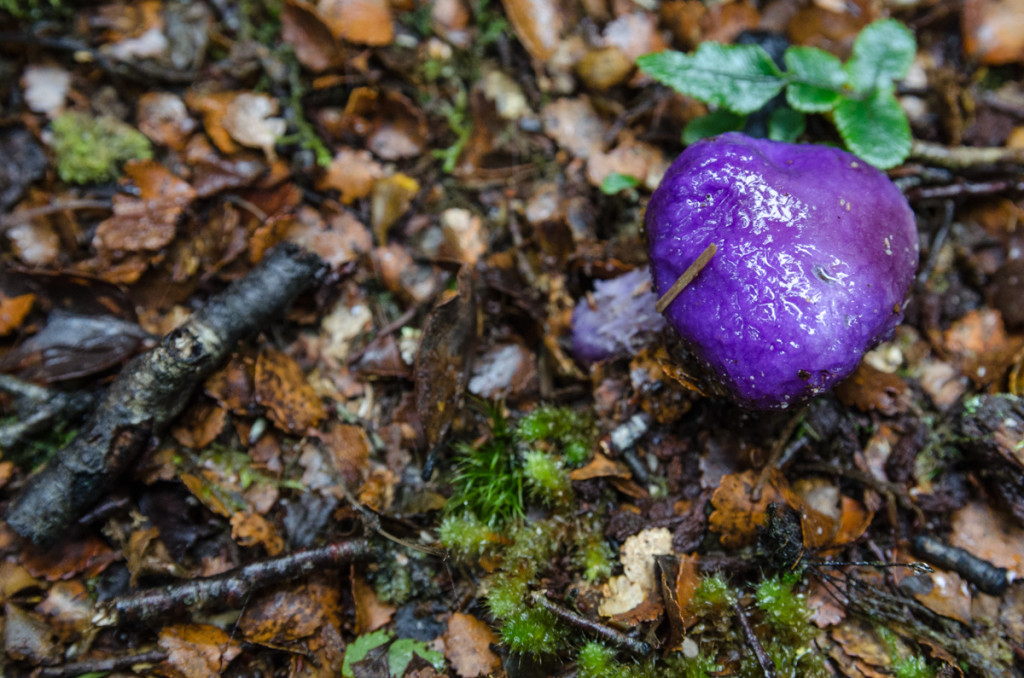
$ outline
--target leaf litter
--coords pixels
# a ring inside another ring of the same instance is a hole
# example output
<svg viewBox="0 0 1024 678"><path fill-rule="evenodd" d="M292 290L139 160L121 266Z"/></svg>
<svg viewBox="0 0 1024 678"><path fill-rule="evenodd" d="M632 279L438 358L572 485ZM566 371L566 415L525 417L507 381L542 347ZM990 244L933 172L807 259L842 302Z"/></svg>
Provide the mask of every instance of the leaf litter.
<svg viewBox="0 0 1024 678"><path fill-rule="evenodd" d="M139 457L81 509L53 547L31 546L6 522L1 531L5 667L12 675L75 675L136 663L168 676L279 675L652 675L686 666L691 675L759 675L756 647L780 668L813 655L841 675L1019 675L1023 600L1018 589L1024 506L1020 449L1019 194L1010 190L1014 164L950 170L916 155L891 173L916 198L923 261L904 325L839 389L792 416L757 416L696 394L659 345L590 366L576 361L571 349L571 310L603 281L646 266L639 217L689 122L713 109L656 85L633 65L645 53L742 40L744 30L764 27L847 61L863 26L890 14L912 27L918 48L907 84L894 91L921 142L1019 147L1024 109L1015 86L1024 59L1006 3L973 0L962 7L903 6L669 1L658 6L534 1L402 3L285 0L272 11L246 3L119 3L71 8L48 2L0 4L1 207L0 358L4 412L3 493L8 512L45 460L68 449L55 425L18 428L29 398L53 402L108 390L133 354L151 350L150 334L168 334L285 243L298 244L327 264L289 309L247 330L181 401L163 436L115 428L113 451ZM523 484L522 511L491 525L456 514L453 460L486 448ZM814 613L812 634L798 613L784 627L766 600L758 557L792 551L797 595ZM927 576L905 567L921 534L1008 572L1003 594L983 593L955 553ZM555 424L538 438L519 427L550 405L595 418L597 435L583 444L564 438ZM103 159L69 143L88 120L140 136ZM444 522L455 519L480 548L468 556L444 538ZM811 114L804 141L835 141L834 132ZM632 664L592 647L605 643L641 657L652 643L657 652ZM233 313L260 311L254 298ZM48 35L29 20L46 15ZM828 559L880 565L828 565Z"/></svg>

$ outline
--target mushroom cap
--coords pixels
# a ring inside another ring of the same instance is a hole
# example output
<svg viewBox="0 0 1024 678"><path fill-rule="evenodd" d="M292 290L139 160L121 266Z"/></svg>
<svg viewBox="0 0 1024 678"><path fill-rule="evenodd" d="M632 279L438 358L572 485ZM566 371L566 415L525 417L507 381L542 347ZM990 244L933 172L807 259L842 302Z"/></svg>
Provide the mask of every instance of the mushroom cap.
<svg viewBox="0 0 1024 678"><path fill-rule="evenodd" d="M855 370L864 352L889 336L903 318L903 307L918 264L918 244L914 215L903 195L885 174L850 153L832 147L786 144L729 133L691 145L676 159L653 194L645 215L655 293L662 295L710 243L718 245L710 262L663 312L683 341L685 365L712 391L729 396L742 405L756 409L781 409L826 390Z"/></svg>

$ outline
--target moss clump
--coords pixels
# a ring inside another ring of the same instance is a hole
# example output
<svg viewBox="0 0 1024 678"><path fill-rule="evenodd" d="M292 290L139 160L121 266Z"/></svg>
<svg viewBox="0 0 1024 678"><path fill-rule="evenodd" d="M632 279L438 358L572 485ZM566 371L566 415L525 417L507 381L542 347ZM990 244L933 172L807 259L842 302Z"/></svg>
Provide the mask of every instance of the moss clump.
<svg viewBox="0 0 1024 678"><path fill-rule="evenodd" d="M567 627L548 611L540 607L529 608L521 605L518 611L504 621L501 630L502 641L511 651L519 653L540 654L554 653L562 649L567 638Z"/></svg>
<svg viewBox="0 0 1024 678"><path fill-rule="evenodd" d="M457 556L465 558L477 558L486 553L494 546L502 542L502 537L475 516L472 512L466 511L462 513L450 515L444 518L439 528L439 540L445 547L454 552Z"/></svg>
<svg viewBox="0 0 1024 678"><path fill-rule="evenodd" d="M532 495L549 506L565 505L571 500L572 494L571 483L567 474L563 468L560 460L540 450L531 450L523 454L523 467L524 479Z"/></svg>
<svg viewBox="0 0 1024 678"><path fill-rule="evenodd" d="M148 159L153 156L149 140L142 134L130 126L110 116L95 117L85 113L69 111L56 118L52 124L53 139L52 147L57 157L57 167L60 178L68 183L85 184L112 181L119 176L124 162L136 159Z"/></svg>
<svg viewBox="0 0 1024 678"><path fill-rule="evenodd" d="M755 591L756 606L763 612L763 621L771 630L762 641L765 650L775 663L778 676L805 676L809 678L823 677L828 675L820 654L812 644L819 631L809 622L810 614L803 595L793 591L800 575L792 573L769 578L761 582Z"/></svg>
<svg viewBox="0 0 1024 678"><path fill-rule="evenodd" d="M605 580L611 576L615 561L615 553L602 535L595 530L586 530L577 535L577 549L573 558L574 565L583 571L583 579L592 582Z"/></svg>
<svg viewBox="0 0 1024 678"><path fill-rule="evenodd" d="M545 406L537 409L525 416L520 422L517 429L519 438L527 443L544 441L560 450L567 463L572 466L577 466L588 460L596 438L596 427L590 415L578 413L568 408Z"/></svg>

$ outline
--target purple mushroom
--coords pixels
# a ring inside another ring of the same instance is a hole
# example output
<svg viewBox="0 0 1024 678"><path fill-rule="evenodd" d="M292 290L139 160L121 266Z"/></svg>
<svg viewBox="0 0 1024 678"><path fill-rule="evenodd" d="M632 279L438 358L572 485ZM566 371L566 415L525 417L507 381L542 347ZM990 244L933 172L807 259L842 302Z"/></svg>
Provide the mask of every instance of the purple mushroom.
<svg viewBox="0 0 1024 678"><path fill-rule="evenodd" d="M903 317L903 307L916 270L918 247L914 215L902 194L883 173L848 152L829 147L772 142L729 133L691 145L672 165L651 198L646 214L651 269L656 293L663 295L711 244L718 247L708 263L663 312L683 342L683 364L711 390L753 409L782 409L826 390L855 370L864 352L889 336Z"/></svg>
<svg viewBox="0 0 1024 678"><path fill-rule="evenodd" d="M582 362L591 363L632 354L639 350L663 329L666 320L655 310L656 297L653 292L650 273L641 267L613 279L595 282L594 292L578 302L572 317L572 340L573 352Z"/></svg>

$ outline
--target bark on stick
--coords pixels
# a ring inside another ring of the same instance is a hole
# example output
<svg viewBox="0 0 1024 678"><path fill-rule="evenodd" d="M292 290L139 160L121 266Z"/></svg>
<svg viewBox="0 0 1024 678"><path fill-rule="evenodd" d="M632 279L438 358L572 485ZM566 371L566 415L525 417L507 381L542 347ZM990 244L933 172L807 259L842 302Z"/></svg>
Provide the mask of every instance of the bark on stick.
<svg viewBox="0 0 1024 678"><path fill-rule="evenodd" d="M285 244L271 253L250 273L213 298L180 327L167 335L154 350L138 356L126 365L78 436L29 482L12 503L6 517L8 524L18 533L40 544L51 544L105 493L153 438L164 430L189 402L192 392L223 361L239 340L269 324L309 284L323 263L316 255Z"/></svg>

